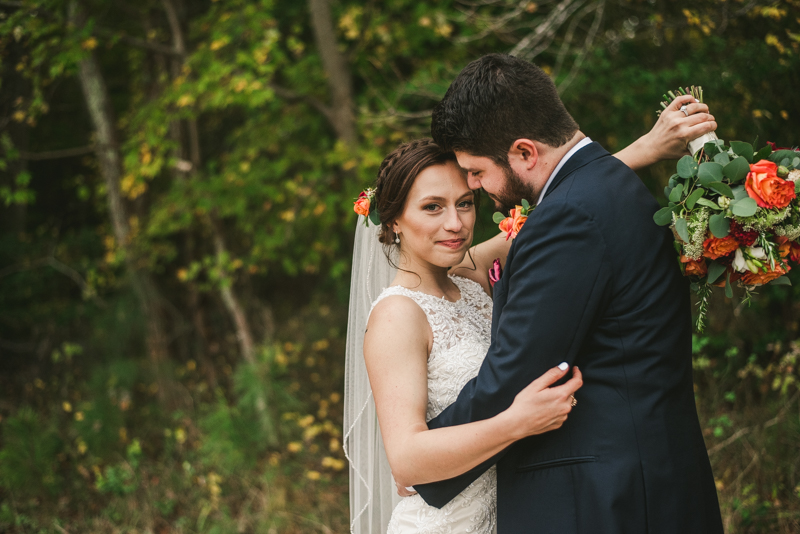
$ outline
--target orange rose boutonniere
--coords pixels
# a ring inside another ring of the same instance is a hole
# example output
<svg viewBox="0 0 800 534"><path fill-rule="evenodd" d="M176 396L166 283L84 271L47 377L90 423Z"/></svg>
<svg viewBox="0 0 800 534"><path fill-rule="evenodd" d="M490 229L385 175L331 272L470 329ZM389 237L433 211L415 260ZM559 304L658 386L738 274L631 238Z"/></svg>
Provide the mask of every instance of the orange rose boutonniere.
<svg viewBox="0 0 800 534"><path fill-rule="evenodd" d="M517 235L526 221L528 216L533 209L527 200L522 199L521 204L510 210L508 218L500 212L495 212L493 219L498 225L501 231L506 233L506 239L514 239Z"/></svg>

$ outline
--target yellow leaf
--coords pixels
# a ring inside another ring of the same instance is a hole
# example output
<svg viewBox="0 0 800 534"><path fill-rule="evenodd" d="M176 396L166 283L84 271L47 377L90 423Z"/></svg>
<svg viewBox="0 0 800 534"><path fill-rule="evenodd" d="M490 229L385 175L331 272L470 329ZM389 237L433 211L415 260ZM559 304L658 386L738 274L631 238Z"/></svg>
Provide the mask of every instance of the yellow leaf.
<svg viewBox="0 0 800 534"><path fill-rule="evenodd" d="M98 43L96 38L92 37L91 37L83 41L82 45L81 45L84 50L92 50L96 48Z"/></svg>
<svg viewBox="0 0 800 534"><path fill-rule="evenodd" d="M302 450L303 446L302 443L298 442L291 442L287 445L287 449L289 452L296 453Z"/></svg>
<svg viewBox="0 0 800 534"><path fill-rule="evenodd" d="M72 411L72 406L70 402L66 401L65 401L63 402L62 403L62 409L66 412L68 413Z"/></svg>
<svg viewBox="0 0 800 534"><path fill-rule="evenodd" d="M223 47L228 44L228 39L226 38L223 38L215 40L210 44L210 49L213 51L219 50Z"/></svg>
<svg viewBox="0 0 800 534"><path fill-rule="evenodd" d="M311 470L306 473L307 478L311 480L315 481L320 479L321 475L318 471Z"/></svg>
<svg viewBox="0 0 800 534"><path fill-rule="evenodd" d="M16 111L13 115L14 120L17 122L22 122L24 121L26 116L24 112L22 111Z"/></svg>

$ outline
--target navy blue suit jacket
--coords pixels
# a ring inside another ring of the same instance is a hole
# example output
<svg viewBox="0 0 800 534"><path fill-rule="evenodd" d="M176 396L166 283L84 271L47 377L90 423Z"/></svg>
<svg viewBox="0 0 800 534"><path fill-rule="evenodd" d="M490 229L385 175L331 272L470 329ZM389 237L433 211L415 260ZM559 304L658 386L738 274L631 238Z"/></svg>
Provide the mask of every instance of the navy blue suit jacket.
<svg viewBox="0 0 800 534"><path fill-rule="evenodd" d="M509 407L518 391L562 361L581 367L585 383L575 396L579 402L561 429L521 440L493 459L457 478L414 487L428 503L441 508L496 461L498 478L498 534L524 533L593 534L719 534L723 533L715 485L697 415L693 391L691 351L691 318L688 286L677 265L671 232L654 224L652 216L659 206L636 175L595 142L575 152L555 177L541 203L532 212L510 250L502 278L495 284L491 347L477 377L467 384L456 401L428 424L431 429L490 418Z"/></svg>

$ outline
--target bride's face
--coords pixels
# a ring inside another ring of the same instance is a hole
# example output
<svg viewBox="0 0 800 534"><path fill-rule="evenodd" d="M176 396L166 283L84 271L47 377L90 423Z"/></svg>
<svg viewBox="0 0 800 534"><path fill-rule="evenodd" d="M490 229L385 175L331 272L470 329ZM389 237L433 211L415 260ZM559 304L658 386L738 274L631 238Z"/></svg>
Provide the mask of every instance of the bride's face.
<svg viewBox="0 0 800 534"><path fill-rule="evenodd" d="M409 192L403 213L394 224L394 231L400 234L402 253L419 262L439 267L450 267L460 263L471 245L476 214L473 192L469 189L465 175L454 161L446 164L428 167L419 174Z"/></svg>

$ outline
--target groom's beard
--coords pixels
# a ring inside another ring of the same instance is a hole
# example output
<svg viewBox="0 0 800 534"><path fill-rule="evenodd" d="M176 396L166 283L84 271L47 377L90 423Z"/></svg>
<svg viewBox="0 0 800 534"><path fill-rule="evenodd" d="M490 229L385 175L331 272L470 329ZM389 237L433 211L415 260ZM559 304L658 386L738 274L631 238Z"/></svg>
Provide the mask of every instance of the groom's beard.
<svg viewBox="0 0 800 534"><path fill-rule="evenodd" d="M519 175L510 167L505 167L504 172L506 183L502 190L496 195L492 196L498 210L507 213L516 206L521 204L522 199L527 200L531 205L535 205L538 199L538 194L530 184L525 183Z"/></svg>

